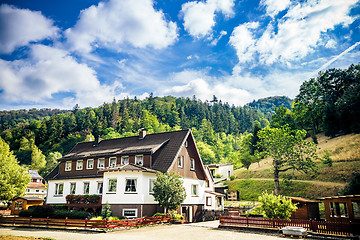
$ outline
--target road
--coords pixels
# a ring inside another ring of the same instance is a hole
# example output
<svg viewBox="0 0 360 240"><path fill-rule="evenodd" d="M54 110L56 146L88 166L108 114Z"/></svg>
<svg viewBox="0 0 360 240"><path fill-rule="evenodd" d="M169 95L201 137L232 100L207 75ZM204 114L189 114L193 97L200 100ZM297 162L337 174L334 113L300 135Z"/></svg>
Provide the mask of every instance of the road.
<svg viewBox="0 0 360 240"><path fill-rule="evenodd" d="M140 240L138 239L155 240L159 239L188 240L195 239L199 240L203 239L210 240L219 240L223 239L230 240L279 240L284 238L279 236L259 234L247 233L231 230L221 230L217 228L219 221L215 221L211 222L177 225L171 225L167 224L161 225L149 226L124 230L115 231L106 233L98 233L78 231L53 230L47 229L1 227L0 228L0 235L28 236L39 237L46 237L58 240L104 240L113 239Z"/></svg>

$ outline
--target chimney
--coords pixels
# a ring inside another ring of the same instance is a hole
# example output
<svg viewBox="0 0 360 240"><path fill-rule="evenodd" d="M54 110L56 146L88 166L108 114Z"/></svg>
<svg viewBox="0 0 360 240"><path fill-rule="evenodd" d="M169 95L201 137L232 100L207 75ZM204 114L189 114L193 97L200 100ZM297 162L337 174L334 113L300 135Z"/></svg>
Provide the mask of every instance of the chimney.
<svg viewBox="0 0 360 240"><path fill-rule="evenodd" d="M95 136L95 140L93 144L94 148L96 146L98 146L102 139L99 134L96 138Z"/></svg>
<svg viewBox="0 0 360 240"><path fill-rule="evenodd" d="M146 134L146 131L143 127L141 130L140 128L139 136L139 140L143 140L145 138Z"/></svg>

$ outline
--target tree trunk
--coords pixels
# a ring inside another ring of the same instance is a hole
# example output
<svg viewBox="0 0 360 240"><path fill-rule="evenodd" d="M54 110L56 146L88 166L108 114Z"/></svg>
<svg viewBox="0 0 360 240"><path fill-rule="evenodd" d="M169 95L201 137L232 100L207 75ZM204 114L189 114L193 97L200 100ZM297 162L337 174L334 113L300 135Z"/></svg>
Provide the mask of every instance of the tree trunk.
<svg viewBox="0 0 360 240"><path fill-rule="evenodd" d="M278 162L274 161L274 186L275 184L274 189L274 195L279 195L280 190L279 179L279 171L277 167L277 163Z"/></svg>

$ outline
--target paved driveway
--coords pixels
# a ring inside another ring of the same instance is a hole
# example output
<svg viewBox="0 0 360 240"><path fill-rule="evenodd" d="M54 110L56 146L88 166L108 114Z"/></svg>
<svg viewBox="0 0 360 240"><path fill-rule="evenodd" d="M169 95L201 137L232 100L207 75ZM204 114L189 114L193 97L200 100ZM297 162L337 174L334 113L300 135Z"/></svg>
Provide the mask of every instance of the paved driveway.
<svg viewBox="0 0 360 240"><path fill-rule="evenodd" d="M116 240L124 239L129 240L133 239L135 240L144 239L148 240L163 239L186 240L195 239L200 240L204 239L209 240L219 240L223 239L230 240L275 240L284 239L283 237L271 236L260 234L244 233L236 231L224 230L217 229L218 221L211 222L179 225L170 225L166 224L162 225L150 226L110 232L106 233L98 233L75 231L52 230L46 229L18 228L0 227L0 235L30 236L37 237L49 237L58 240Z"/></svg>

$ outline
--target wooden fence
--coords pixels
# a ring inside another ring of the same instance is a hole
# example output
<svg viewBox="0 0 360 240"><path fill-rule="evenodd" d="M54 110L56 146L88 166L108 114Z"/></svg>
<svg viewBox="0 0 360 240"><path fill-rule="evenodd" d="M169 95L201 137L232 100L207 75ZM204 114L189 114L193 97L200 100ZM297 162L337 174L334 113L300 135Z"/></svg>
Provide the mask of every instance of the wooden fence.
<svg viewBox="0 0 360 240"><path fill-rule="evenodd" d="M280 229L286 226L302 227L310 231L315 233L337 235L345 236L356 235L360 233L360 223L341 223L321 221L309 220L304 220L292 219L288 220L280 219L274 219L258 218L235 216L220 216L220 226L225 227L243 227L250 228L273 229Z"/></svg>
<svg viewBox="0 0 360 240"><path fill-rule="evenodd" d="M88 229L107 231L111 229L132 227L137 226L170 222L170 216L147 217L134 219L112 220L94 220L62 219L40 218L21 217L13 216L7 217L3 216L4 217L0 217L0 224L4 225L21 226L27 226L51 228L79 229Z"/></svg>

